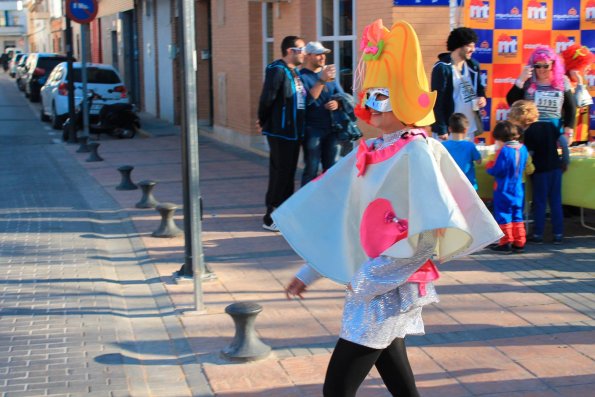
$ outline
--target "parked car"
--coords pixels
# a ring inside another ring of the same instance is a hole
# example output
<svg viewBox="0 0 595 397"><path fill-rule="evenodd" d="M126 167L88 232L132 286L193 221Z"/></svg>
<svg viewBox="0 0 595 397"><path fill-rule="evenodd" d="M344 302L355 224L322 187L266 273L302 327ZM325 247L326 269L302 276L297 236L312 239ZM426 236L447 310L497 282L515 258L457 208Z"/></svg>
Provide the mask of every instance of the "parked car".
<svg viewBox="0 0 595 397"><path fill-rule="evenodd" d="M9 73L10 77L15 78L16 76L16 72L17 66L20 61L25 54L23 53L16 53L9 62Z"/></svg>
<svg viewBox="0 0 595 397"><path fill-rule="evenodd" d="M62 62L66 62L68 57L52 53L31 53L28 58L26 65L26 71L23 80L25 95L31 102L35 102L39 101L40 90L47 80L48 77L56 65Z"/></svg>
<svg viewBox="0 0 595 397"><path fill-rule="evenodd" d="M9 65L10 61L14 58L16 54L21 53L22 53L22 50L14 47L9 47L5 49L5 50L1 55L1 60L2 66L5 72L9 72Z"/></svg>
<svg viewBox="0 0 595 397"><path fill-rule="evenodd" d="M102 107L107 104L129 104L128 93L117 70L112 66L107 64L87 63L87 81L88 90L98 94L89 110L90 121L94 124L97 120ZM63 123L68 116L68 85L67 62L63 62L56 66L47 80L46 84L41 89L41 112L40 116L43 121L51 121L53 128L60 129ZM77 107L83 100L82 84L81 63L75 62L73 66L75 103Z"/></svg>
<svg viewBox="0 0 595 397"><path fill-rule="evenodd" d="M15 77L17 86L18 87L20 91L24 91L23 78L26 71L26 62L28 58L29 54L28 53L24 53L16 67L16 73Z"/></svg>

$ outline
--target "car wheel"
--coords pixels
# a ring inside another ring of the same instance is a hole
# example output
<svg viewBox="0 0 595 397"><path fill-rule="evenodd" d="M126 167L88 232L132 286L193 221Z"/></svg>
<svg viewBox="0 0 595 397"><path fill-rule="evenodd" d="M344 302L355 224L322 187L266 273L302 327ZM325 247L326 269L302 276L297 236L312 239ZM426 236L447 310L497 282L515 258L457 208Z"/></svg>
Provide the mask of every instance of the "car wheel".
<svg viewBox="0 0 595 397"><path fill-rule="evenodd" d="M132 126L128 128L118 128L114 129L114 135L121 139L133 139L137 132L137 129L135 125Z"/></svg>
<svg viewBox="0 0 595 397"><path fill-rule="evenodd" d="M50 117L46 115L43 109L43 105L40 110L40 120L44 122L46 122L50 120Z"/></svg>
<svg viewBox="0 0 595 397"><path fill-rule="evenodd" d="M56 114L55 105L52 105L52 112L50 117L51 123L52 128L58 130L62 129L64 123L62 117L61 117Z"/></svg>

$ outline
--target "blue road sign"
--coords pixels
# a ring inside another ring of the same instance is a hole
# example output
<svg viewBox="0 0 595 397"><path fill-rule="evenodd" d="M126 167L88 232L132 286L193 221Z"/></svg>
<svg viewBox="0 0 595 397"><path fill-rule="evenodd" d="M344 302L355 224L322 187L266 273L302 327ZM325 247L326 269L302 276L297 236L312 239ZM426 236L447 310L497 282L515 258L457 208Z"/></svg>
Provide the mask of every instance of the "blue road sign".
<svg viewBox="0 0 595 397"><path fill-rule="evenodd" d="M97 0L66 0L66 13L69 18L74 21L80 24L86 24L91 22L96 16L98 11L98 7Z"/></svg>

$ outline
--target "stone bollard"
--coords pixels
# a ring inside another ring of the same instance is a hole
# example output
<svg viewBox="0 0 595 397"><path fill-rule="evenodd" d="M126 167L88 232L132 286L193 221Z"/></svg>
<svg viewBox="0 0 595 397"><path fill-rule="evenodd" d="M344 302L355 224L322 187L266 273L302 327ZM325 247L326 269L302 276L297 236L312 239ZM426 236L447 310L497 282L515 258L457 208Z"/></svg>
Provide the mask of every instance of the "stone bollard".
<svg viewBox="0 0 595 397"><path fill-rule="evenodd" d="M230 360L237 361L252 361L262 359L269 355L271 347L263 343L258 337L254 328L254 324L256 317L262 310L262 306L256 303L250 302L239 302L227 306L225 310L233 319L235 326L235 335L230 345L221 351L222 356Z"/></svg>
<svg viewBox="0 0 595 397"><path fill-rule="evenodd" d="M152 237L160 237L164 238L175 237L183 233L183 231L177 227L174 221L173 216L178 206L172 203L160 203L155 207L162 217L160 227L152 233Z"/></svg>
<svg viewBox="0 0 595 397"><path fill-rule="evenodd" d="M103 161L103 158L100 157L98 153L98 148L100 144L96 142L92 142L87 144L87 148L88 147L90 151L90 155L89 156L86 160L88 162L92 162Z"/></svg>
<svg viewBox="0 0 595 397"><path fill-rule="evenodd" d="M142 191L142 196L139 202L138 201L135 205L136 208L154 208L160 203L152 196L152 191L157 182L150 180L143 180L138 183L138 186L140 186Z"/></svg>
<svg viewBox="0 0 595 397"><path fill-rule="evenodd" d="M132 182L131 177L131 173L134 168L135 167L128 165L118 167L118 170L121 174L121 180L120 184L116 188L116 190L135 190L139 188Z"/></svg>
<svg viewBox="0 0 595 397"><path fill-rule="evenodd" d="M79 148L75 151L78 153L86 153L90 152L89 148L87 145L88 138L86 137L81 137L78 139L80 143Z"/></svg>

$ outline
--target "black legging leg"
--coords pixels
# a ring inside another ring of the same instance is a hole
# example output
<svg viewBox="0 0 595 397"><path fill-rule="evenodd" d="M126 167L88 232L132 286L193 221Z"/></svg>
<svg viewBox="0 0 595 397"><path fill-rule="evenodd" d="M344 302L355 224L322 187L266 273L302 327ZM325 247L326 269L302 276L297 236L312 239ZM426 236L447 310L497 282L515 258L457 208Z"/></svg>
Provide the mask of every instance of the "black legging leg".
<svg viewBox="0 0 595 397"><path fill-rule="evenodd" d="M369 348L343 339L339 339L331 357L326 375L323 391L324 397L355 397L357 390L373 366L376 365L388 389L394 396L405 397L419 397L416 387L411 368L408 361L403 339L397 339L388 347L382 350Z"/></svg>
<svg viewBox="0 0 595 397"><path fill-rule="evenodd" d="M413 373L407 355L404 339L400 338L396 338L387 348L383 350L375 365L390 393L394 396L415 397L419 397Z"/></svg>

